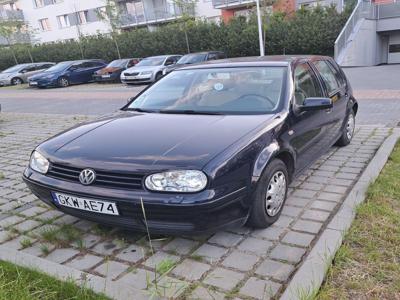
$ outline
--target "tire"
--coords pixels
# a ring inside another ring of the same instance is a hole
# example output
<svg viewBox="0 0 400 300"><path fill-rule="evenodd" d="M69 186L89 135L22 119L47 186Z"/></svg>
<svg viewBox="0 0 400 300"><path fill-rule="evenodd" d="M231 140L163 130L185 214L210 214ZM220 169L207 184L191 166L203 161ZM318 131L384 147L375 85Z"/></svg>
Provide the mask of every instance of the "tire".
<svg viewBox="0 0 400 300"><path fill-rule="evenodd" d="M57 81L58 86L61 87L68 87L70 84L68 78L64 77L60 77Z"/></svg>
<svg viewBox="0 0 400 300"><path fill-rule="evenodd" d="M268 227L278 220L286 200L289 181L289 177L286 165L281 159L274 159L268 164L261 177L255 191L253 202L247 224L249 226L257 228L266 228ZM273 191L275 186L277 190L275 194Z"/></svg>
<svg viewBox="0 0 400 300"><path fill-rule="evenodd" d="M351 110L351 111L347 117L345 125L343 129L342 130L342 134L341 136L336 143L337 146L347 146L351 141L354 135L355 123L355 115L353 110Z"/></svg>
<svg viewBox="0 0 400 300"><path fill-rule="evenodd" d="M160 72L158 73L157 73L155 77L155 81L157 81L163 77L162 73Z"/></svg>
<svg viewBox="0 0 400 300"><path fill-rule="evenodd" d="M22 79L18 77L15 77L11 79L11 85L19 85L23 83L23 80Z"/></svg>

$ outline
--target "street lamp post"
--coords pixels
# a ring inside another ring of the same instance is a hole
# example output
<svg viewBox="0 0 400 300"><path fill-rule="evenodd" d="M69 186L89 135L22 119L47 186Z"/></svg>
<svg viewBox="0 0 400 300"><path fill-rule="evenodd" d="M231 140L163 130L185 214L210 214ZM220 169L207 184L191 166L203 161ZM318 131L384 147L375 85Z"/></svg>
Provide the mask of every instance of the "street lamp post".
<svg viewBox="0 0 400 300"><path fill-rule="evenodd" d="M260 5L259 0L256 0L257 14L258 24L259 42L260 52L260 56L264 56L265 54L263 38L262 31L261 14L260 9Z"/></svg>

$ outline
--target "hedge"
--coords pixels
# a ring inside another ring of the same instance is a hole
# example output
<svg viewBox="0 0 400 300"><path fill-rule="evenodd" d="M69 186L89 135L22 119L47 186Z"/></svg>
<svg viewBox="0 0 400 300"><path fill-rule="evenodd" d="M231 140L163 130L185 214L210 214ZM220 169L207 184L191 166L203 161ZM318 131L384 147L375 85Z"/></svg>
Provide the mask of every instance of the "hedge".
<svg viewBox="0 0 400 300"><path fill-rule="evenodd" d="M233 18L228 24L222 23L218 24L202 21L192 21L185 23L172 23L160 26L156 30L150 31L145 28L138 28L122 32L115 37L123 57L143 57L164 54L187 54L187 46L185 36L186 31L191 52L210 50L218 50L225 51L229 57L233 57L259 55L258 36L256 17L252 16L247 20L242 17ZM318 7L312 10L299 10L289 16L279 13L273 14L265 26L266 40L265 46L267 54L310 54L333 55L334 41L345 23L349 12L338 13L334 7ZM30 45L13 45L12 48L19 63L30 62L29 51L34 61L52 61L56 62L86 58L99 58L108 61L118 58L114 42L109 35L84 36L78 41L67 41L48 44ZM15 64L11 49L4 47L0 49L0 70L4 69Z"/></svg>

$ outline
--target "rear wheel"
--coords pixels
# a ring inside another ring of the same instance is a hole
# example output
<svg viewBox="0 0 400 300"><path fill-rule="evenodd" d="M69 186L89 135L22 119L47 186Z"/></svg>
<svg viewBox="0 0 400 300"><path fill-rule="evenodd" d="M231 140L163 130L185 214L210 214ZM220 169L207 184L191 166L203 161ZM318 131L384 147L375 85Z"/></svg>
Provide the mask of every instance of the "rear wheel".
<svg viewBox="0 0 400 300"><path fill-rule="evenodd" d="M58 86L63 87L68 87L69 85L69 80L65 77L60 77L57 82L58 82Z"/></svg>
<svg viewBox="0 0 400 300"><path fill-rule="evenodd" d="M355 128L355 115L353 109L348 116L346 122L346 123L342 131L342 134L338 141L337 140L336 145L341 146L347 146L351 141L353 137Z"/></svg>
<svg viewBox="0 0 400 300"><path fill-rule="evenodd" d="M157 73L155 77L155 81L158 81L160 78L161 80L162 74L160 71L159 73Z"/></svg>
<svg viewBox="0 0 400 300"><path fill-rule="evenodd" d="M21 78L17 77L13 78L12 77L11 84L14 85L19 85L23 83L23 80Z"/></svg>
<svg viewBox="0 0 400 300"><path fill-rule="evenodd" d="M287 168L284 162L279 159L274 159L266 168L263 173L257 186L249 218L247 222L247 225L258 228L265 228L271 225L278 220L285 202L287 194L289 179Z"/></svg>

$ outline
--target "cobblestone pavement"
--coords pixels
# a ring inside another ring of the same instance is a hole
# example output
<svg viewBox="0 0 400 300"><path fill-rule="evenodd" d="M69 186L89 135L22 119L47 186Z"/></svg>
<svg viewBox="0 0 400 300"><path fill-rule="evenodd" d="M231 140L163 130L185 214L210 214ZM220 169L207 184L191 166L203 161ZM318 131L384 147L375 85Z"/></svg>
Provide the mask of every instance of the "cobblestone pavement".
<svg viewBox="0 0 400 300"><path fill-rule="evenodd" d="M344 148L334 148L317 162L291 185L288 199L281 217L272 227L262 230L252 230L248 228L232 228L209 236L173 237L158 237L151 241L154 251L149 248L149 243L144 234L105 227L69 216L49 208L32 195L21 180L21 175L28 162L30 151L41 141L69 126L85 119L84 117L26 114L1 114L0 119L0 242L3 247L7 247L77 269L143 290L147 295L158 292L168 296L186 299L221 299L225 297L243 299L277 298L284 290L292 275L318 239L318 235L335 213L346 195L378 148L390 132L390 128L378 126L360 126L351 145ZM158 280L157 289L154 284L155 268L161 273L168 272Z"/></svg>

